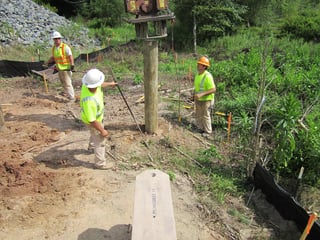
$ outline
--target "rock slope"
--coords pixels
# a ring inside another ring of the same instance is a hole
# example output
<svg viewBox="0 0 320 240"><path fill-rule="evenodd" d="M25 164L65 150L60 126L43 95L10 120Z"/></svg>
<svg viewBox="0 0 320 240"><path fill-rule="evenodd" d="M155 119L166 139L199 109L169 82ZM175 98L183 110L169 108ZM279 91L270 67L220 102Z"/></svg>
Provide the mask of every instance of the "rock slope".
<svg viewBox="0 0 320 240"><path fill-rule="evenodd" d="M88 29L78 25L63 17L41 6L30 0L0 0L0 45L5 46L17 44L43 46L52 46L52 41L50 37L51 33L55 30L59 31L64 37L66 42L72 42L72 47L91 46L99 45L99 41L88 38Z"/></svg>

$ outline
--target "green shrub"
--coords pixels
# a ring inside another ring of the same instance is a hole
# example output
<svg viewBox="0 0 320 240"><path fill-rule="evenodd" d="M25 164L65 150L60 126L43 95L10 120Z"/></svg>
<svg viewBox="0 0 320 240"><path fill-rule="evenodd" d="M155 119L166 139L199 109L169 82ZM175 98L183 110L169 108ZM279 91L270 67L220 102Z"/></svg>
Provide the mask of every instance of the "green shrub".
<svg viewBox="0 0 320 240"><path fill-rule="evenodd" d="M300 15L294 16L284 20L284 22L280 28L282 33L290 34L291 35L296 38L302 38L307 41L312 41L319 42L320 40L320 35L319 31L320 25L320 15L318 10L314 10L313 12L312 10L312 15Z"/></svg>

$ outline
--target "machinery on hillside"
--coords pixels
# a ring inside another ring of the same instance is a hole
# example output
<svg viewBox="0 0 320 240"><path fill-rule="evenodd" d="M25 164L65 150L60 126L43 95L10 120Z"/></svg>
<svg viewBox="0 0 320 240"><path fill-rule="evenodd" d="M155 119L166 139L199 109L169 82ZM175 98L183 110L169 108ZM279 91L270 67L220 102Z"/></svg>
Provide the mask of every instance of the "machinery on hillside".
<svg viewBox="0 0 320 240"><path fill-rule="evenodd" d="M135 24L136 37L140 39L153 39L165 37L167 36L167 25L166 23L168 19L172 21L175 17L173 13L169 9L168 4L168 0L124 0L125 7L125 11L136 16L136 17L131 19L127 19L128 22Z"/></svg>

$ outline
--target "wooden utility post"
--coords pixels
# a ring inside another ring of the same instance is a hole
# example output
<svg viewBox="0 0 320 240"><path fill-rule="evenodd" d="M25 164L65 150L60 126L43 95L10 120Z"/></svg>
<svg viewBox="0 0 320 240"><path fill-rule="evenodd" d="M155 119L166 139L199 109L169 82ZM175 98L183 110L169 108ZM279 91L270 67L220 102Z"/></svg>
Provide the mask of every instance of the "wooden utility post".
<svg viewBox="0 0 320 240"><path fill-rule="evenodd" d="M163 38L167 36L167 21L175 18L174 14L168 9L168 0L152 0L148 1L138 0L127 0L125 3L125 11L135 15L135 18L126 20L135 25L136 37L143 40L144 73L145 116L145 129L147 133L156 133L158 129L158 39Z"/></svg>
<svg viewBox="0 0 320 240"><path fill-rule="evenodd" d="M157 132L158 128L158 40L144 40L144 50L143 54L144 60L144 84L145 106L145 129L147 133L153 133Z"/></svg>

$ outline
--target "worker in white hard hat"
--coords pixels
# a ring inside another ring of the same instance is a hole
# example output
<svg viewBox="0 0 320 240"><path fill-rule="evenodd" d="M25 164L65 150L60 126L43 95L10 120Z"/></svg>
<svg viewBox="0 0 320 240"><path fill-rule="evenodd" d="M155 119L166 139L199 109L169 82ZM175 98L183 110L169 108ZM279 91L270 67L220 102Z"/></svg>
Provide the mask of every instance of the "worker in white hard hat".
<svg viewBox="0 0 320 240"><path fill-rule="evenodd" d="M81 117L82 121L89 127L90 131L90 136L88 150L94 149L95 158L94 159L96 168L101 169L109 169L113 167L113 162L107 162L105 156L105 150L106 138L109 134L107 130L105 129L103 124L104 110L104 96L102 88L110 86L115 86L118 84L115 82L105 82L105 75L99 70L94 68L90 70L83 76L82 81L82 85L80 97Z"/></svg>
<svg viewBox="0 0 320 240"><path fill-rule="evenodd" d="M62 37L60 33L56 31L54 31L51 36L54 42L54 44L52 48L52 54L47 63L48 66L51 63L55 63L55 67L58 72L59 78L63 87L65 92L63 95L65 95L69 100L74 101L75 99L75 95L71 77L72 77L72 73L74 70L74 60L70 46L69 46L61 41Z"/></svg>

